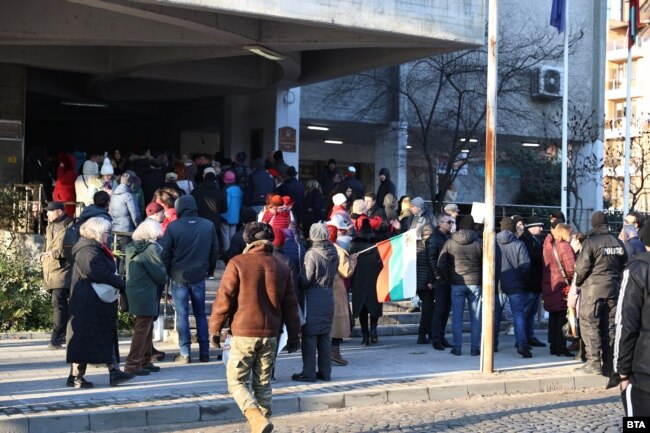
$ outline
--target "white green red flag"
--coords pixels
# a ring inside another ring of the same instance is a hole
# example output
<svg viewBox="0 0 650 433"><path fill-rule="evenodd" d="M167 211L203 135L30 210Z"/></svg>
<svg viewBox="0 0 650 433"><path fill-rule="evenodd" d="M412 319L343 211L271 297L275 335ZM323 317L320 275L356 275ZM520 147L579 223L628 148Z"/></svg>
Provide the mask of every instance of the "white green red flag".
<svg viewBox="0 0 650 433"><path fill-rule="evenodd" d="M639 0L629 0L629 10L628 33L628 48L631 49L635 45L636 39L640 25Z"/></svg>
<svg viewBox="0 0 650 433"><path fill-rule="evenodd" d="M403 300L412 298L416 293L416 248L417 244L416 234L416 230L412 229L402 234L381 242L376 245L383 264L383 268L378 277L377 282L377 296L379 302L386 302Z"/></svg>

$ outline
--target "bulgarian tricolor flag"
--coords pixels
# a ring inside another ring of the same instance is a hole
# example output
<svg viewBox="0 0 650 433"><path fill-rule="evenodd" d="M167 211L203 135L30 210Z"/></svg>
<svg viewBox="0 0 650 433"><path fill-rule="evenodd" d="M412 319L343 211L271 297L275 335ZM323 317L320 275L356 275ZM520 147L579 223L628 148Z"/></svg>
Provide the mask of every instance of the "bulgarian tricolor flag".
<svg viewBox="0 0 650 433"><path fill-rule="evenodd" d="M640 25L639 0L629 0L629 10L628 33L628 49L631 49L635 44Z"/></svg>
<svg viewBox="0 0 650 433"><path fill-rule="evenodd" d="M376 245L383 264L383 268L378 277L376 286L377 290L378 301L382 302L397 301L412 298L416 293L416 230L414 229L381 242Z"/></svg>

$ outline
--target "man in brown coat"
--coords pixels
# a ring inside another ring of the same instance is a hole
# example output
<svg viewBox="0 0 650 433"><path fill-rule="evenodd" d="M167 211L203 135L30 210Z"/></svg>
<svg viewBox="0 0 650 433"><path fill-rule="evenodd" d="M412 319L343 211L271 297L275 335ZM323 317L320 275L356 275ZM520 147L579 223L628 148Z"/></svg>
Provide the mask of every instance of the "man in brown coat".
<svg viewBox="0 0 650 433"><path fill-rule="evenodd" d="M249 422L252 433L270 433L274 428L269 420L272 410L271 376L275 360L279 332L284 322L288 332L288 352L296 352L300 346L300 318L290 270L288 266L273 255L273 230L267 223L250 222L246 225L243 236L247 246L242 254L232 258L225 269L209 323L212 344L219 347L221 330L226 320L230 319L232 336L230 347L230 356L227 367L227 380L229 391ZM247 385L252 375L252 392Z"/></svg>

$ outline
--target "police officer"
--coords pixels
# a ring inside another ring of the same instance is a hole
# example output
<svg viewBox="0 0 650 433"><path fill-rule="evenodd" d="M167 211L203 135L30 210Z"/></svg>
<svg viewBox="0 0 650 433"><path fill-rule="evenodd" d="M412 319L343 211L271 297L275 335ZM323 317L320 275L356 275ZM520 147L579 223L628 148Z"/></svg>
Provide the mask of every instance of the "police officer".
<svg viewBox="0 0 650 433"><path fill-rule="evenodd" d="M592 216L591 224L593 229L587 234L576 262L575 271L577 287L581 287L580 327L582 336L584 340L587 363L575 370L590 374L600 374L610 377L613 373L613 349L616 326L615 321L616 310L622 271L627 259L627 255L623 243L610 232L605 214L598 210Z"/></svg>

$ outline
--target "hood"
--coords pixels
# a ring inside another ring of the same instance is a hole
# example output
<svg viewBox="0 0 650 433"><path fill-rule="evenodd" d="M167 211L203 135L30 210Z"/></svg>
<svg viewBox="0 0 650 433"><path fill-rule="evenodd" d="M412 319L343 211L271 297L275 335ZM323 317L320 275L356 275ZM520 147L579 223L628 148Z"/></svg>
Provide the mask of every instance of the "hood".
<svg viewBox="0 0 650 433"><path fill-rule="evenodd" d="M191 216L197 216L197 207L196 202L193 196L189 195L183 195L176 200L174 207L178 218L186 217Z"/></svg>
<svg viewBox="0 0 650 433"><path fill-rule="evenodd" d="M500 232L499 232L496 237L497 242L500 244L505 244L510 243L518 239L516 237L511 231L505 230Z"/></svg>
<svg viewBox="0 0 650 433"><path fill-rule="evenodd" d="M379 174L379 175L383 175L382 174L386 176L386 178L384 182L386 182L390 180L390 173L389 169L384 167L385 168L380 169Z"/></svg>
<svg viewBox="0 0 650 433"><path fill-rule="evenodd" d="M76 165L76 161L75 157L71 154L67 153L60 153L58 156L58 160L60 164L59 168L64 170L61 171L66 171L75 170Z"/></svg>
<svg viewBox="0 0 650 433"><path fill-rule="evenodd" d="M126 246L126 256L128 259L132 259L147 249L153 243L146 241L133 241Z"/></svg>
<svg viewBox="0 0 650 433"><path fill-rule="evenodd" d="M451 239L452 239L459 244L464 245L469 245L479 239L475 231L471 230L464 229L460 229L451 235Z"/></svg>
<svg viewBox="0 0 650 433"><path fill-rule="evenodd" d="M95 161L88 160L84 162L82 170L82 174L87 176L96 175L99 173L98 165Z"/></svg>
<svg viewBox="0 0 650 433"><path fill-rule="evenodd" d="M318 241L314 242L312 246L312 250L324 258L328 261L332 261L337 259L337 254L336 249L332 243L327 240L322 241Z"/></svg>
<svg viewBox="0 0 650 433"><path fill-rule="evenodd" d="M131 192L131 190L129 186L124 184L119 184L115 189L112 194L115 195L119 195L129 193Z"/></svg>
<svg viewBox="0 0 650 433"><path fill-rule="evenodd" d="M102 208L93 204L84 208L79 217L80 221L84 222L93 217L102 217L110 221L113 221L106 209Z"/></svg>

